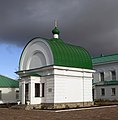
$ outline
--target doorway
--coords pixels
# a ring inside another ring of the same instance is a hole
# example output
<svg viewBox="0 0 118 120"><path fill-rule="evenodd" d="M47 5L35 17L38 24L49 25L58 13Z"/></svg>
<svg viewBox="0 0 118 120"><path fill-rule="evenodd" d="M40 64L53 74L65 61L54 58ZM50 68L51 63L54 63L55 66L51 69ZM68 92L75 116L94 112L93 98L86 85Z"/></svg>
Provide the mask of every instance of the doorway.
<svg viewBox="0 0 118 120"><path fill-rule="evenodd" d="M25 104L29 99L29 84L27 84L29 83L25 84Z"/></svg>

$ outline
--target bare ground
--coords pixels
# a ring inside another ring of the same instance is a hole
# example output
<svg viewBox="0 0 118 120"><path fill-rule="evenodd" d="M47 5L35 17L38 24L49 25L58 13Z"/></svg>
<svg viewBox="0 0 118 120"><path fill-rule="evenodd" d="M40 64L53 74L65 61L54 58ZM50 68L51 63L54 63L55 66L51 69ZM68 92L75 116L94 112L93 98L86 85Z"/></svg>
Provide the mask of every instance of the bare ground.
<svg viewBox="0 0 118 120"><path fill-rule="evenodd" d="M118 107L109 107L109 108L93 109L89 110L73 111L59 112L57 113L53 111L41 111L39 110L35 111L37 110L28 111L15 109L1 108L0 109L0 120L118 120Z"/></svg>

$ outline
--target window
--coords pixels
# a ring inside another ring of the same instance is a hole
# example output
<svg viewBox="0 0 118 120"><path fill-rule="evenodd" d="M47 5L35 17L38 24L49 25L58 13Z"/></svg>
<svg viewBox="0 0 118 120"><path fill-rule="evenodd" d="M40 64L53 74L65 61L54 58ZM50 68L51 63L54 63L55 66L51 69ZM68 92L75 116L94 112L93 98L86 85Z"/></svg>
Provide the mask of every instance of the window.
<svg viewBox="0 0 118 120"><path fill-rule="evenodd" d="M115 71L111 71L112 79L112 80L116 80L116 72Z"/></svg>
<svg viewBox="0 0 118 120"><path fill-rule="evenodd" d="M112 88L111 91L112 92L111 95L114 96L115 96L116 92L115 88Z"/></svg>
<svg viewBox="0 0 118 120"><path fill-rule="evenodd" d="M105 96L105 89L103 88L101 88L101 95L104 96Z"/></svg>
<svg viewBox="0 0 118 120"><path fill-rule="evenodd" d="M16 98L18 101L19 97L19 92L20 91L16 90Z"/></svg>
<svg viewBox="0 0 118 120"><path fill-rule="evenodd" d="M45 83L42 83L42 97L44 97L45 91Z"/></svg>
<svg viewBox="0 0 118 120"><path fill-rule="evenodd" d="M101 81L104 81L104 72L102 72L101 71L100 76Z"/></svg>
<svg viewBox="0 0 118 120"><path fill-rule="evenodd" d="M0 89L0 101L2 98L2 91Z"/></svg>
<svg viewBox="0 0 118 120"><path fill-rule="evenodd" d="M40 83L35 83L35 97L40 97Z"/></svg>

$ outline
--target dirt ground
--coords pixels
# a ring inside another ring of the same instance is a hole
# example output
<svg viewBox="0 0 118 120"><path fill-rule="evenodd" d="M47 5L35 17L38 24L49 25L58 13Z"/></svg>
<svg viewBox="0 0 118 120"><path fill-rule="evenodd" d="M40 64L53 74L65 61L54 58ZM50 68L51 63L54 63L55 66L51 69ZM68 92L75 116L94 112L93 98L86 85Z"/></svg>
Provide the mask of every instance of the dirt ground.
<svg viewBox="0 0 118 120"><path fill-rule="evenodd" d="M73 111L60 112L48 111L41 111L37 110L36 112L36 110L28 111L15 109L1 108L0 109L0 120L118 120L118 107L110 107L108 108L93 109L89 110Z"/></svg>

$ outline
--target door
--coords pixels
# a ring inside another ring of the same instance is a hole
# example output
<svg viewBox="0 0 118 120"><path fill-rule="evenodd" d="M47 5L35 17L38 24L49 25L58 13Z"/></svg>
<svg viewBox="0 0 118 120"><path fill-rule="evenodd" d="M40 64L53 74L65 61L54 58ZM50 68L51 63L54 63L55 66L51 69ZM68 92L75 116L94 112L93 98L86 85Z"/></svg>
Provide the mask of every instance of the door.
<svg viewBox="0 0 118 120"><path fill-rule="evenodd" d="M29 84L27 84L29 83L25 84L25 104L29 99Z"/></svg>

